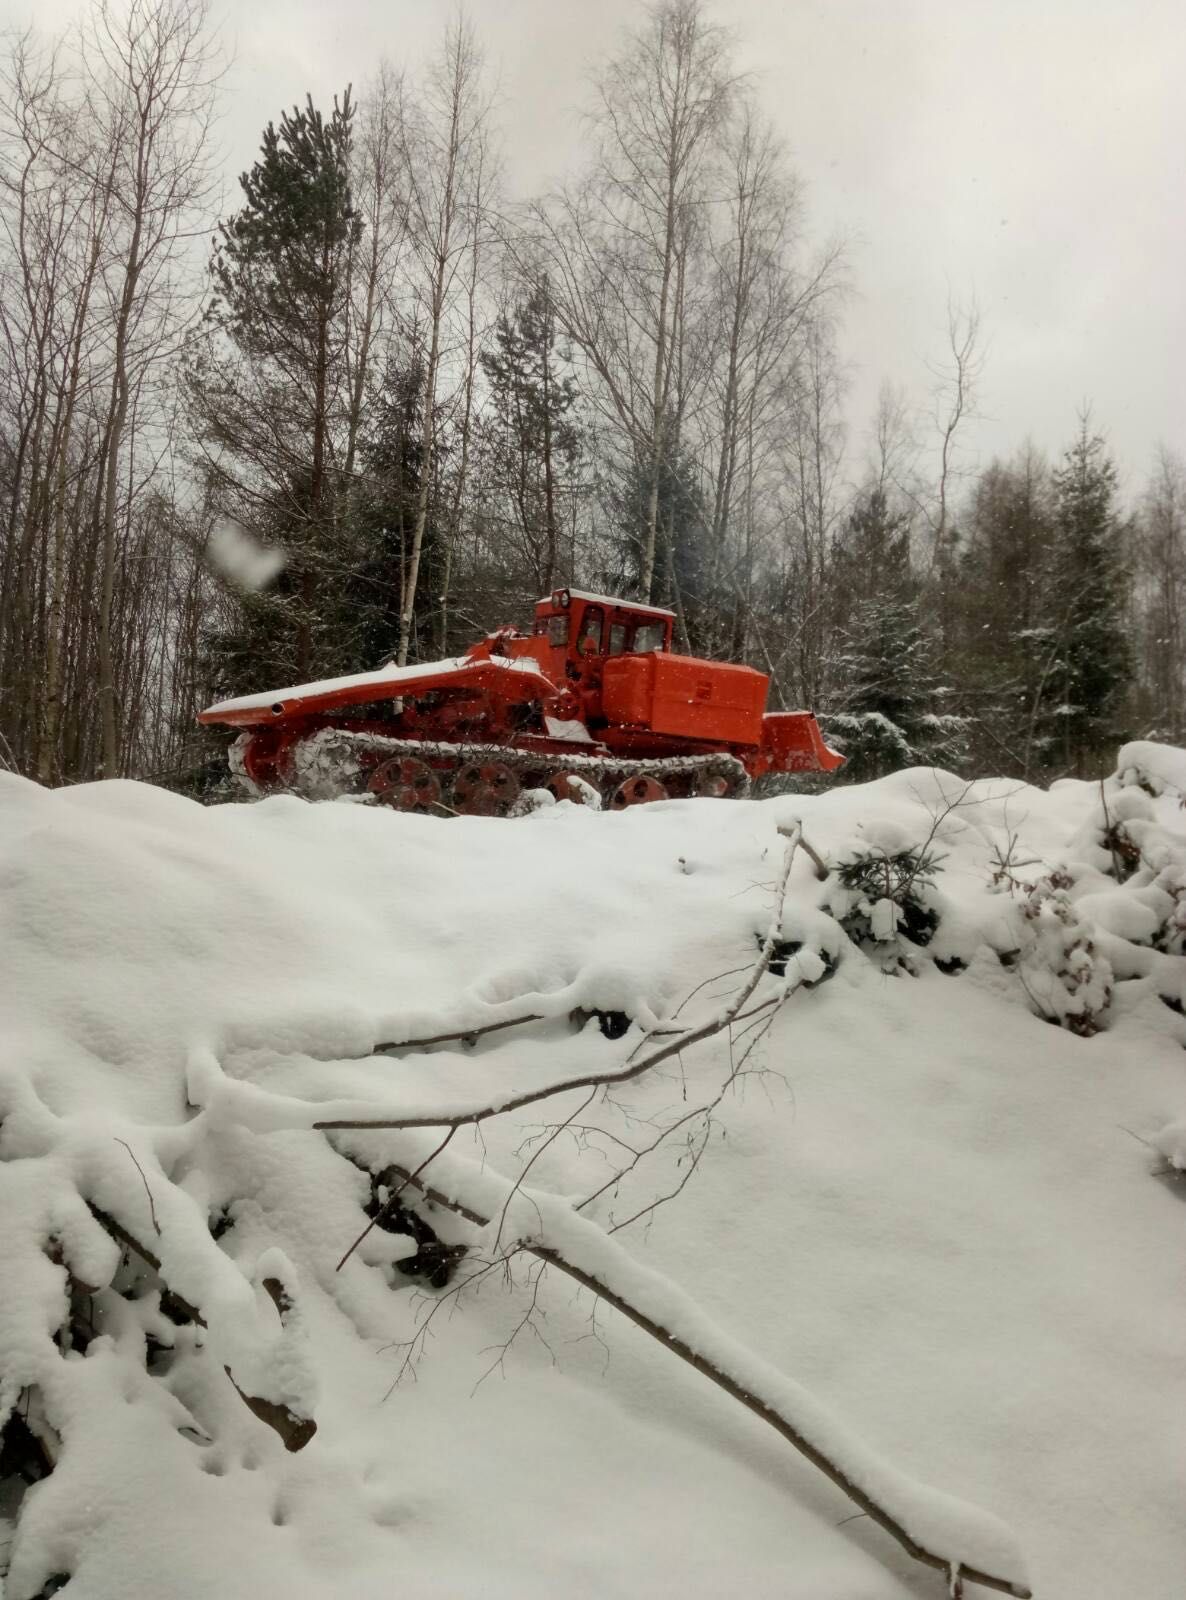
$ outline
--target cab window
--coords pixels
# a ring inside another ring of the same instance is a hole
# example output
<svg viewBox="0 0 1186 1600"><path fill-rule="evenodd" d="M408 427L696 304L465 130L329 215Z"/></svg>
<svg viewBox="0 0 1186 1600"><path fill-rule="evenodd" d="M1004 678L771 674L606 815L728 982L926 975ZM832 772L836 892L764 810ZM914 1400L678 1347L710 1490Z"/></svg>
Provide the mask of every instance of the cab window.
<svg viewBox="0 0 1186 1600"><path fill-rule="evenodd" d="M550 617L547 626L548 641L550 645L563 647L567 644L569 635L569 620L568 613Z"/></svg>
<svg viewBox="0 0 1186 1600"><path fill-rule="evenodd" d="M609 632L609 656L615 656L624 653L626 649L627 626L623 623L612 623Z"/></svg>
<svg viewBox="0 0 1186 1600"><path fill-rule="evenodd" d="M577 652L582 656L600 654L602 645L603 615L601 607L588 607L583 615Z"/></svg>
<svg viewBox="0 0 1186 1600"><path fill-rule="evenodd" d="M665 624L658 622L639 624L635 629L632 650L636 653L648 653L662 649L665 635Z"/></svg>

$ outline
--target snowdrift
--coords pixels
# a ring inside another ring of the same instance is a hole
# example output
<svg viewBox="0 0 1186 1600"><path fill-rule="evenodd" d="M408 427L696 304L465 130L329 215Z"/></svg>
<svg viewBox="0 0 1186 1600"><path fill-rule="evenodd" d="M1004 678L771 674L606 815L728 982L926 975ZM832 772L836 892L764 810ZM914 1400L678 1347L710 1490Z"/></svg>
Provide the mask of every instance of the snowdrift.
<svg viewBox="0 0 1186 1600"><path fill-rule="evenodd" d="M1184 1286L1175 1270L1186 1194L1185 753L1127 745L1108 784L975 782L924 769L818 797L670 803L603 815L564 803L512 821L436 819L288 798L208 809L140 784L106 783L53 792L0 773L0 1569L3 1600L226 1595L361 1596L715 1596L727 1585L754 1596L896 1600L988 1574L1052 1600L1173 1593L1186 1555L1181 1509Z"/></svg>

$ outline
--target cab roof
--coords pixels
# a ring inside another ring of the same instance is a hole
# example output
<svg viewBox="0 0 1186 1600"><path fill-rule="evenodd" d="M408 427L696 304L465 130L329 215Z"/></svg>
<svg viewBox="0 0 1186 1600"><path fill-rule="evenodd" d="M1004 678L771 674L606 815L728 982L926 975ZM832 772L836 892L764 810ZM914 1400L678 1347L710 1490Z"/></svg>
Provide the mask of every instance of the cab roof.
<svg viewBox="0 0 1186 1600"><path fill-rule="evenodd" d="M567 594L571 599L600 604L609 607L647 613L658 617L673 618L675 613L671 610L620 597L614 597L573 588L561 588L535 602L538 606L555 604L558 595Z"/></svg>

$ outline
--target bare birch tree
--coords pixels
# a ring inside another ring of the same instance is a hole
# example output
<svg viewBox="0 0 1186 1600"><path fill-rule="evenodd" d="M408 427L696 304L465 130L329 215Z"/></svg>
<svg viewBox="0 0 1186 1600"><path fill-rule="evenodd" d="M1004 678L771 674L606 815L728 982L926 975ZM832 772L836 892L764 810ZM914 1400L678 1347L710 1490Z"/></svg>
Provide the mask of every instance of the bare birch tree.
<svg viewBox="0 0 1186 1600"><path fill-rule="evenodd" d="M1163 446L1157 451L1153 476L1143 499L1140 526L1141 606L1145 672L1149 702L1149 717L1155 736L1180 743L1186 725L1183 698L1186 687L1186 641L1184 637L1183 600L1186 595L1186 465Z"/></svg>
<svg viewBox="0 0 1186 1600"><path fill-rule="evenodd" d="M484 228L490 166L489 129L490 99L483 80L483 58L471 26L462 19L451 24L419 98L404 97L400 148L408 185L408 261L412 315L419 328L425 351L421 404L421 468L410 545L405 559L396 660L402 665L408 661L429 513L443 386L460 361L463 376L456 389L468 394L466 373L472 373L467 269L473 269L478 236ZM467 419L472 395L462 402Z"/></svg>
<svg viewBox="0 0 1186 1600"><path fill-rule="evenodd" d="M942 361L930 365L929 370L934 381L932 421L937 441L938 462L933 502L925 508L931 530L930 573L941 572L948 555L953 487L960 473L958 453L961 433L977 414L978 391L985 359L979 309L973 301L964 306L949 300L947 313L946 354Z"/></svg>
<svg viewBox="0 0 1186 1600"><path fill-rule="evenodd" d="M212 182L208 148L218 71L205 0L131 0L124 11L103 0L84 34L81 53L88 74L88 106L105 142L103 168L93 176L110 196L114 224L113 259L102 275L112 317L110 396L104 426L101 520L102 534L98 615L98 691L102 728L102 773L114 776L120 769L120 740L112 631L117 549L117 519L130 403L133 392L160 364L178 353L185 326L196 310L195 300L183 292L179 277L192 263L191 240L200 229Z"/></svg>
<svg viewBox="0 0 1186 1600"><path fill-rule="evenodd" d="M637 589L643 600L651 598L655 580L661 479L671 443L672 409L679 385L689 267L688 250L708 198L706 182L718 135L738 87L723 30L707 21L700 0L661 0L601 73L591 124L597 148L592 169L535 213L561 326L582 351L600 381L602 410L621 435L639 482L645 486L645 508L637 568Z"/></svg>

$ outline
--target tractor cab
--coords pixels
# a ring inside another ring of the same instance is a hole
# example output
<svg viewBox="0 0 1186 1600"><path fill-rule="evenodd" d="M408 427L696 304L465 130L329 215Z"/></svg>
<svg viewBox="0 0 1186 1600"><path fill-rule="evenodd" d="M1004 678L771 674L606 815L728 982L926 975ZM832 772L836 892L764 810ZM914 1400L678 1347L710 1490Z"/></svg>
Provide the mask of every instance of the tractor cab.
<svg viewBox="0 0 1186 1600"><path fill-rule="evenodd" d="M612 744L644 735L721 744L760 745L767 688L767 677L747 667L697 659L672 652L673 611L562 587L537 603L533 636L520 646L538 660L551 680L571 690L582 722Z"/></svg>
<svg viewBox="0 0 1186 1600"><path fill-rule="evenodd" d="M600 680L604 663L613 657L671 651L674 614L668 610L562 587L536 603L533 653L540 659L538 645L546 639L548 671L557 682L581 682L589 686Z"/></svg>

